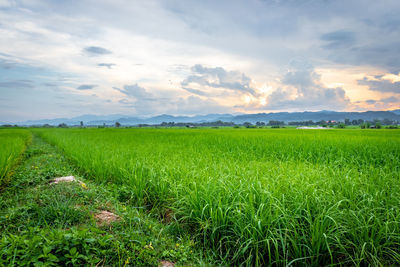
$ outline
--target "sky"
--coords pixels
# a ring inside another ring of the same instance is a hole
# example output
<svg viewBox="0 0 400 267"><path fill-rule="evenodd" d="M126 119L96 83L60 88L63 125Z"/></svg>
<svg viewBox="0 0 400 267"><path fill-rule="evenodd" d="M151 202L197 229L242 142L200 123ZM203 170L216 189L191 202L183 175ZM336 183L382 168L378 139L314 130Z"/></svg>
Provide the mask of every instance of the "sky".
<svg viewBox="0 0 400 267"><path fill-rule="evenodd" d="M116 114L144 117L162 114L181 115L195 115L215 113L243 113L311 111L325 110L346 111L389 110L400 108L400 12L400 0L218 0L161 0L157 1L91 0L70 1L66 0L0 0L0 122L5 122L64 117L69 118L85 114L105 115Z"/></svg>

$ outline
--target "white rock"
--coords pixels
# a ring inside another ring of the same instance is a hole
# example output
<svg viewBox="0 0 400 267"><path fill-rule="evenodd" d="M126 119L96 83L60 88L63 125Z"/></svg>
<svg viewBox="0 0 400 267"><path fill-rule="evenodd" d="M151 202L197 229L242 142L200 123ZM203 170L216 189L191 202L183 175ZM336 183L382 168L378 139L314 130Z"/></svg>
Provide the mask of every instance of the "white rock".
<svg viewBox="0 0 400 267"><path fill-rule="evenodd" d="M73 176L66 176L64 177L58 177L53 179L50 183L53 184L57 184L61 182L72 182L76 181L75 177Z"/></svg>

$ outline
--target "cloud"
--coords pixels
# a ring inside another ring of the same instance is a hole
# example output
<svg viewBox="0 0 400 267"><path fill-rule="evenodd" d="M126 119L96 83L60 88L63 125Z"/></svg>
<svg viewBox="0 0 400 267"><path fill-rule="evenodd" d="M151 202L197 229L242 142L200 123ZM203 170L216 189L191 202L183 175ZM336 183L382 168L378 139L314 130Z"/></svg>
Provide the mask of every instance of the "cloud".
<svg viewBox="0 0 400 267"><path fill-rule="evenodd" d="M106 68L110 69L117 64L109 63L100 63L96 66L104 67L108 67Z"/></svg>
<svg viewBox="0 0 400 267"><path fill-rule="evenodd" d="M343 84L343 88L350 88L352 101L375 100L376 91L370 91L364 86L352 86L359 75L353 71L373 73L398 73L400 69L400 18L400 0L379 1L370 0L328 1L240 1L223 0L219 1L137 1L130 3L124 0L106 1L97 1L95 6L89 1L79 1L73 6L64 1L11 1L13 8L0 8L0 61L0 70L3 84L28 77L36 82L23 85L38 87L29 94L17 93L22 90L2 89L2 98L15 101L13 112L33 117L60 111L59 107L42 104L54 100L53 94L76 94L78 99L84 95L76 90L70 90L86 83L95 83L99 85L95 88L99 99L84 98L96 104L68 109L70 97L65 98L66 107L62 116L68 116L75 112L130 112L128 104L117 103L122 98L134 102L139 93L130 92L121 85L130 85L131 80L138 81L146 88L140 102L144 111L165 112L177 110L177 98L190 105L199 100L202 107L211 107L215 102L226 108L251 100L257 101L260 109L280 103L283 111L286 107L297 107L303 109L322 106L330 99L339 103L338 108L345 106L347 97L342 88L330 88L320 83L327 80L325 75L320 79L316 70L304 68L293 69L284 75L279 74L290 59L300 56L313 60L316 69L332 70L339 73L354 72L351 78L331 82ZM28 106L34 100L37 104L39 114L33 113ZM57 88L43 86L46 82L57 83ZM119 84L120 94L111 88ZM387 98L396 93L391 91L384 94ZM172 92L173 97L165 96L165 92ZM336 105L330 103L325 105L336 109ZM113 101L109 104L104 104L106 98ZM251 112L249 107L240 112ZM189 94L198 98L187 99ZM134 62L143 63L140 68ZM170 66L182 66L172 70ZM0 120L4 112L4 107L0 113ZM22 98L25 102L17 105ZM350 103L348 110L354 109Z"/></svg>
<svg viewBox="0 0 400 267"><path fill-rule="evenodd" d="M129 97L132 97L136 99L151 98L152 96L152 94L148 93L146 89L142 87L140 87L137 83L133 85L124 85L122 89L115 87L112 88L114 89Z"/></svg>
<svg viewBox="0 0 400 267"><path fill-rule="evenodd" d="M308 110L335 109L334 110L347 108L350 104L350 100L348 98L344 89L339 87L333 88L328 88L322 85L320 81L320 77L308 63L304 63L302 64L297 61L295 61L290 64L290 70L282 77L282 86L271 93L266 99L266 104L263 108L272 109L276 109L283 110L287 109Z"/></svg>
<svg viewBox="0 0 400 267"><path fill-rule="evenodd" d="M95 87L97 87L97 85L83 84L84 85L80 85L80 86L76 88L79 90L90 90L94 88Z"/></svg>
<svg viewBox="0 0 400 267"><path fill-rule="evenodd" d="M0 88L21 89L28 88L34 88L33 81L29 80L12 80L14 81L0 82Z"/></svg>
<svg viewBox="0 0 400 267"><path fill-rule="evenodd" d="M382 92L386 92L399 93L400 95L400 82L392 82L389 80L378 77L377 80L371 80L366 77L365 76L362 80L358 80L358 84L360 85L364 85L369 87L369 90Z"/></svg>
<svg viewBox="0 0 400 267"><path fill-rule="evenodd" d="M398 96L393 96L385 98L384 98L380 100L382 102L386 104L388 104L395 103L400 104L400 97Z"/></svg>
<svg viewBox="0 0 400 267"><path fill-rule="evenodd" d="M50 87L57 87L58 85L54 83L50 83L47 82L42 84L45 86Z"/></svg>
<svg viewBox="0 0 400 267"><path fill-rule="evenodd" d="M228 71L221 67L209 68L199 64L195 64L191 69L192 74L190 75L184 80L181 83L182 88L193 93L201 95L207 94L200 90L194 89L188 86L194 85L198 86L202 88L207 87L213 88L224 89L242 93L248 93L256 96L256 91L251 86L251 79L243 73L236 71Z"/></svg>
<svg viewBox="0 0 400 267"><path fill-rule="evenodd" d="M349 48L355 41L355 33L350 31L341 30L337 31L331 32L321 35L320 39L326 43L322 46L322 47L326 49Z"/></svg>
<svg viewBox="0 0 400 267"><path fill-rule="evenodd" d="M209 95L209 94L201 90L199 90L187 87L183 87L181 88L189 92L190 93L195 94L201 96L205 96Z"/></svg>
<svg viewBox="0 0 400 267"><path fill-rule="evenodd" d="M353 103L357 106L357 110L382 110L395 109L399 109L400 105L400 96L389 96L391 97L387 97L379 99L373 100L375 99L371 99L364 101L356 101Z"/></svg>
<svg viewBox="0 0 400 267"><path fill-rule="evenodd" d="M97 56L100 55L104 55L111 54L112 52L104 48L96 46L88 46L90 47L85 47L84 50L87 53L91 55Z"/></svg>

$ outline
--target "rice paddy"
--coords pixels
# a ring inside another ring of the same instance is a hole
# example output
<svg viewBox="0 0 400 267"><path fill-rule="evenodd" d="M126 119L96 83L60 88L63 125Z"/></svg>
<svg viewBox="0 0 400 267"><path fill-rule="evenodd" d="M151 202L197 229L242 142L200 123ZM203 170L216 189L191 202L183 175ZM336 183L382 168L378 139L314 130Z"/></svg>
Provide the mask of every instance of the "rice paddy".
<svg viewBox="0 0 400 267"><path fill-rule="evenodd" d="M19 157L24 150L27 144L30 139L30 132L26 130L16 129L0 129L0 189L9 181L11 174L12 169L15 165Z"/></svg>
<svg viewBox="0 0 400 267"><path fill-rule="evenodd" d="M33 129L35 133L60 149L85 176L99 183L116 185L116 190L130 193L133 199L132 205L140 206L162 219L173 218L185 231L190 233L220 264L237 265L294 265L298 266L345 265L397 265L400 260L400 132L388 130L333 130L329 131L285 129L154 129Z"/></svg>

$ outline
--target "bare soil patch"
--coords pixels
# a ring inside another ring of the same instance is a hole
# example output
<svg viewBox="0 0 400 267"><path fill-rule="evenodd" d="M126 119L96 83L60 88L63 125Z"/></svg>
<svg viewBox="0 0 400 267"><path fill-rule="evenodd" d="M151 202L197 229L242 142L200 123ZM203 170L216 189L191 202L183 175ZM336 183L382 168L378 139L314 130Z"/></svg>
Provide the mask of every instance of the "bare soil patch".
<svg viewBox="0 0 400 267"><path fill-rule="evenodd" d="M175 264L174 263L169 261L164 261L164 260L160 262L159 267L174 267Z"/></svg>
<svg viewBox="0 0 400 267"><path fill-rule="evenodd" d="M119 219L121 218L117 215L111 212L104 210L102 211L101 211L95 215L96 220L98 225L107 225L113 222L121 220Z"/></svg>

